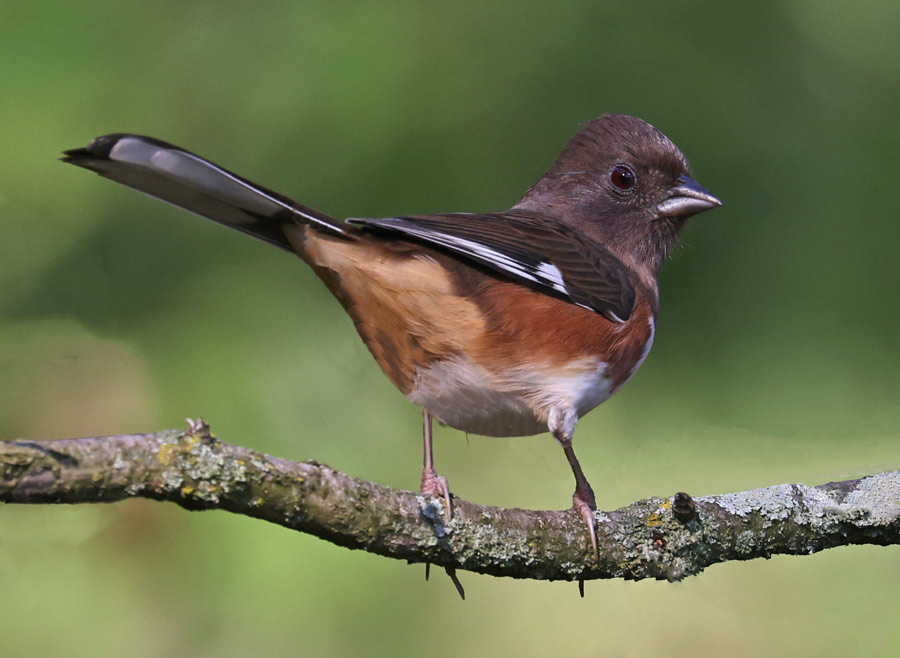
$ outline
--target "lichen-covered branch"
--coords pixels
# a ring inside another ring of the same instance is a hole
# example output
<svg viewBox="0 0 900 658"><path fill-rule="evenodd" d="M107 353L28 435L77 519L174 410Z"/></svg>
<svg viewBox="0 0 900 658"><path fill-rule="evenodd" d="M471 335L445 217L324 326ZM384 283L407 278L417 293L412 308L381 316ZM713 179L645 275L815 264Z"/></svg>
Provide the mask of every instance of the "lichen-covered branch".
<svg viewBox="0 0 900 658"><path fill-rule="evenodd" d="M818 486L782 485L738 493L692 498L686 494L643 500L613 512L597 512L601 561L594 563L581 519L572 511L532 511L479 506L454 497L453 519L446 518L441 501L413 492L396 490L348 476L316 462L292 462L221 442L210 435L208 426L199 421L186 430L169 430L150 434L44 441L23 440L0 442L0 501L8 503L97 503L136 497L170 501L191 510L222 509L276 523L341 545L411 562L423 562L501 576L541 579L651 578L677 580L719 562L766 557L775 554L807 554L831 547L853 544L900 544L900 471Z"/></svg>

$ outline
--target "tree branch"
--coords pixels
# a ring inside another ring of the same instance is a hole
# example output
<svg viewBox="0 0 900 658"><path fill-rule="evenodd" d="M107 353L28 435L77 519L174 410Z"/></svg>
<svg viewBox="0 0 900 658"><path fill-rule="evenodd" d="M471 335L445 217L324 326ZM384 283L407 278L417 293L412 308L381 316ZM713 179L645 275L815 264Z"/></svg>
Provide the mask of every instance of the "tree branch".
<svg viewBox="0 0 900 658"><path fill-rule="evenodd" d="M41 441L23 440L0 442L0 501L8 503L83 503L112 502L131 497L170 501L190 510L224 509L318 536L336 544L394 558L516 578L580 580L607 578L679 580L715 563L784 554L809 554L835 546L855 544L900 544L900 471L812 487L796 484L693 499L686 494L642 500L613 512L597 512L600 563L592 563L588 538L579 516L571 511L532 511L481 506L453 497L453 519L446 519L441 501L415 492L397 490L348 476L316 462L290 462L216 440L201 420L185 431L170 430L149 434Z"/></svg>

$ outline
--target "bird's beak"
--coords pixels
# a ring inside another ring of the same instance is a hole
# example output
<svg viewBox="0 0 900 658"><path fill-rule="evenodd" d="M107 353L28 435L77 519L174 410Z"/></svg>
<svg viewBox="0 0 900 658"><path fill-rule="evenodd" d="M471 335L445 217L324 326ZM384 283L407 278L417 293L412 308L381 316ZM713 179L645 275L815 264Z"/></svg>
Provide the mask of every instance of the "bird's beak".
<svg viewBox="0 0 900 658"><path fill-rule="evenodd" d="M668 197L656 207L656 218L660 219L665 217L688 216L722 205L721 201L698 183L686 175L681 175L679 179L679 183L668 191Z"/></svg>

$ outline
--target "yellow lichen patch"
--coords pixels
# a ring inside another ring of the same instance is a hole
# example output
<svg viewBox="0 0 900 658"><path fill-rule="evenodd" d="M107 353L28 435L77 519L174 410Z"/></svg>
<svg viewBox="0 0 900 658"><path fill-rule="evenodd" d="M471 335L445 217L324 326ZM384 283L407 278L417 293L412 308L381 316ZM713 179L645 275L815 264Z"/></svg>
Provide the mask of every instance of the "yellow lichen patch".
<svg viewBox="0 0 900 658"><path fill-rule="evenodd" d="M167 443L160 446L157 457L160 462L167 465L171 464L174 460L174 454L178 449L178 445L173 443Z"/></svg>
<svg viewBox="0 0 900 658"><path fill-rule="evenodd" d="M195 491L195 487L188 485L184 485L181 490L181 494L185 496L189 496L191 494Z"/></svg>
<svg viewBox="0 0 900 658"><path fill-rule="evenodd" d="M671 500L668 499L663 502L661 506L664 510L668 510L671 506Z"/></svg>
<svg viewBox="0 0 900 658"><path fill-rule="evenodd" d="M648 516L647 521L647 527L656 527L662 524L662 520L661 516L657 513L653 513Z"/></svg>

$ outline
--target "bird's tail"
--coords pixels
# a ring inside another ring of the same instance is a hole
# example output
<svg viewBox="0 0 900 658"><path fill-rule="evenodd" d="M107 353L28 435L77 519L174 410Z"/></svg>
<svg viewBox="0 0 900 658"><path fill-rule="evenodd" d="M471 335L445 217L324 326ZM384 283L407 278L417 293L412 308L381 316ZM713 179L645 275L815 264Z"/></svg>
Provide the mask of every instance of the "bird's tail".
<svg viewBox="0 0 900 658"><path fill-rule="evenodd" d="M263 240L287 250L294 250L282 228L287 223L305 223L333 235L348 235L346 227L334 218L298 204L290 199L249 181L189 152L162 141L138 135L118 133L102 136L92 140L87 147L65 151L62 161L88 169L144 193Z"/></svg>

